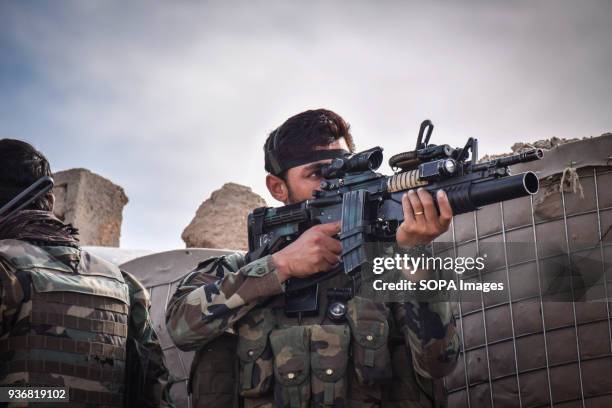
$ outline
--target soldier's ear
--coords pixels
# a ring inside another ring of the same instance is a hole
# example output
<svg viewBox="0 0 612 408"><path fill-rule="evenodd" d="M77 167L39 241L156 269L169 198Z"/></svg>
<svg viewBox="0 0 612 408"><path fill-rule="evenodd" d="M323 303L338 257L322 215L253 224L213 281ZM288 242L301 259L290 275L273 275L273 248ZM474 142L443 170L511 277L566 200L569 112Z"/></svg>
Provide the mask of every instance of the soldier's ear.
<svg viewBox="0 0 612 408"><path fill-rule="evenodd" d="M272 174L268 174L266 177L266 185L271 195L277 200L284 203L288 202L288 188L284 180Z"/></svg>

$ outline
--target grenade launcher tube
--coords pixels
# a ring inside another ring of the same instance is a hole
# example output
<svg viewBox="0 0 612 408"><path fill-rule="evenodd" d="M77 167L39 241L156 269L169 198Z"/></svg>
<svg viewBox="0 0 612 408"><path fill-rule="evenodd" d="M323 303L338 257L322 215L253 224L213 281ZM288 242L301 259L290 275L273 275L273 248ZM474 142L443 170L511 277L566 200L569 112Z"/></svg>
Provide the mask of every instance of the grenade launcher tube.
<svg viewBox="0 0 612 408"><path fill-rule="evenodd" d="M539 181L534 172L527 172L520 174L506 177L480 181L471 181L459 184L443 186L436 183L423 186L426 190L433 194L440 189L444 189L449 199L454 215L475 211L478 208L490 204L536 194L539 188Z"/></svg>

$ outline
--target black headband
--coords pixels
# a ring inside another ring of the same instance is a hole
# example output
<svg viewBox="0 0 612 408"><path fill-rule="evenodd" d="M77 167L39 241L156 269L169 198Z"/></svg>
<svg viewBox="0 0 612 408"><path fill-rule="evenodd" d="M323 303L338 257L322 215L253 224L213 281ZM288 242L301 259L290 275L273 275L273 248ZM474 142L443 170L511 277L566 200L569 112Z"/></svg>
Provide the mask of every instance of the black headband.
<svg viewBox="0 0 612 408"><path fill-rule="evenodd" d="M277 156L277 152L269 150L266 153L266 170L274 175L279 175L288 169L306 164L328 159L333 159L343 157L350 154L350 152L344 149L323 149L319 150L313 150L300 154L288 159L282 160Z"/></svg>

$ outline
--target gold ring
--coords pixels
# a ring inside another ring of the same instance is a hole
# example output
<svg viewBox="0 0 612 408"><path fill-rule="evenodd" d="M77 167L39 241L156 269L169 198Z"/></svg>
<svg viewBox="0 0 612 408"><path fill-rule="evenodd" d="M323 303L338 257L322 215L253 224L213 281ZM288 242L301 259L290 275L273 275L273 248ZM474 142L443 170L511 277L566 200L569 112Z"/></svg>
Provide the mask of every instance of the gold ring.
<svg viewBox="0 0 612 408"><path fill-rule="evenodd" d="M416 212L415 215L421 215L425 213L422 211L418 212Z"/></svg>

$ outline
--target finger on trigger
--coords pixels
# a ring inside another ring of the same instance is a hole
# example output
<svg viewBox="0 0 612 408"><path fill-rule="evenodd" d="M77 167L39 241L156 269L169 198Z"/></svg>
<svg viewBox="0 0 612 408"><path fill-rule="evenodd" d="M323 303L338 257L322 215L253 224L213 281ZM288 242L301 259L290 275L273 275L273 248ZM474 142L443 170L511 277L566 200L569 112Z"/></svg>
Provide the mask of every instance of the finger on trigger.
<svg viewBox="0 0 612 408"><path fill-rule="evenodd" d="M341 258L337 255L329 251L324 251L322 255L322 256L327 264L328 263L331 267L339 263Z"/></svg>
<svg viewBox="0 0 612 408"><path fill-rule="evenodd" d="M340 241L336 239L330 237L324 236L322 241L324 248L336 254L340 254L342 251L342 246Z"/></svg>
<svg viewBox="0 0 612 408"><path fill-rule="evenodd" d="M327 235L332 236L340 232L340 221L330 223L322 224L321 223L318 227L319 230Z"/></svg>

